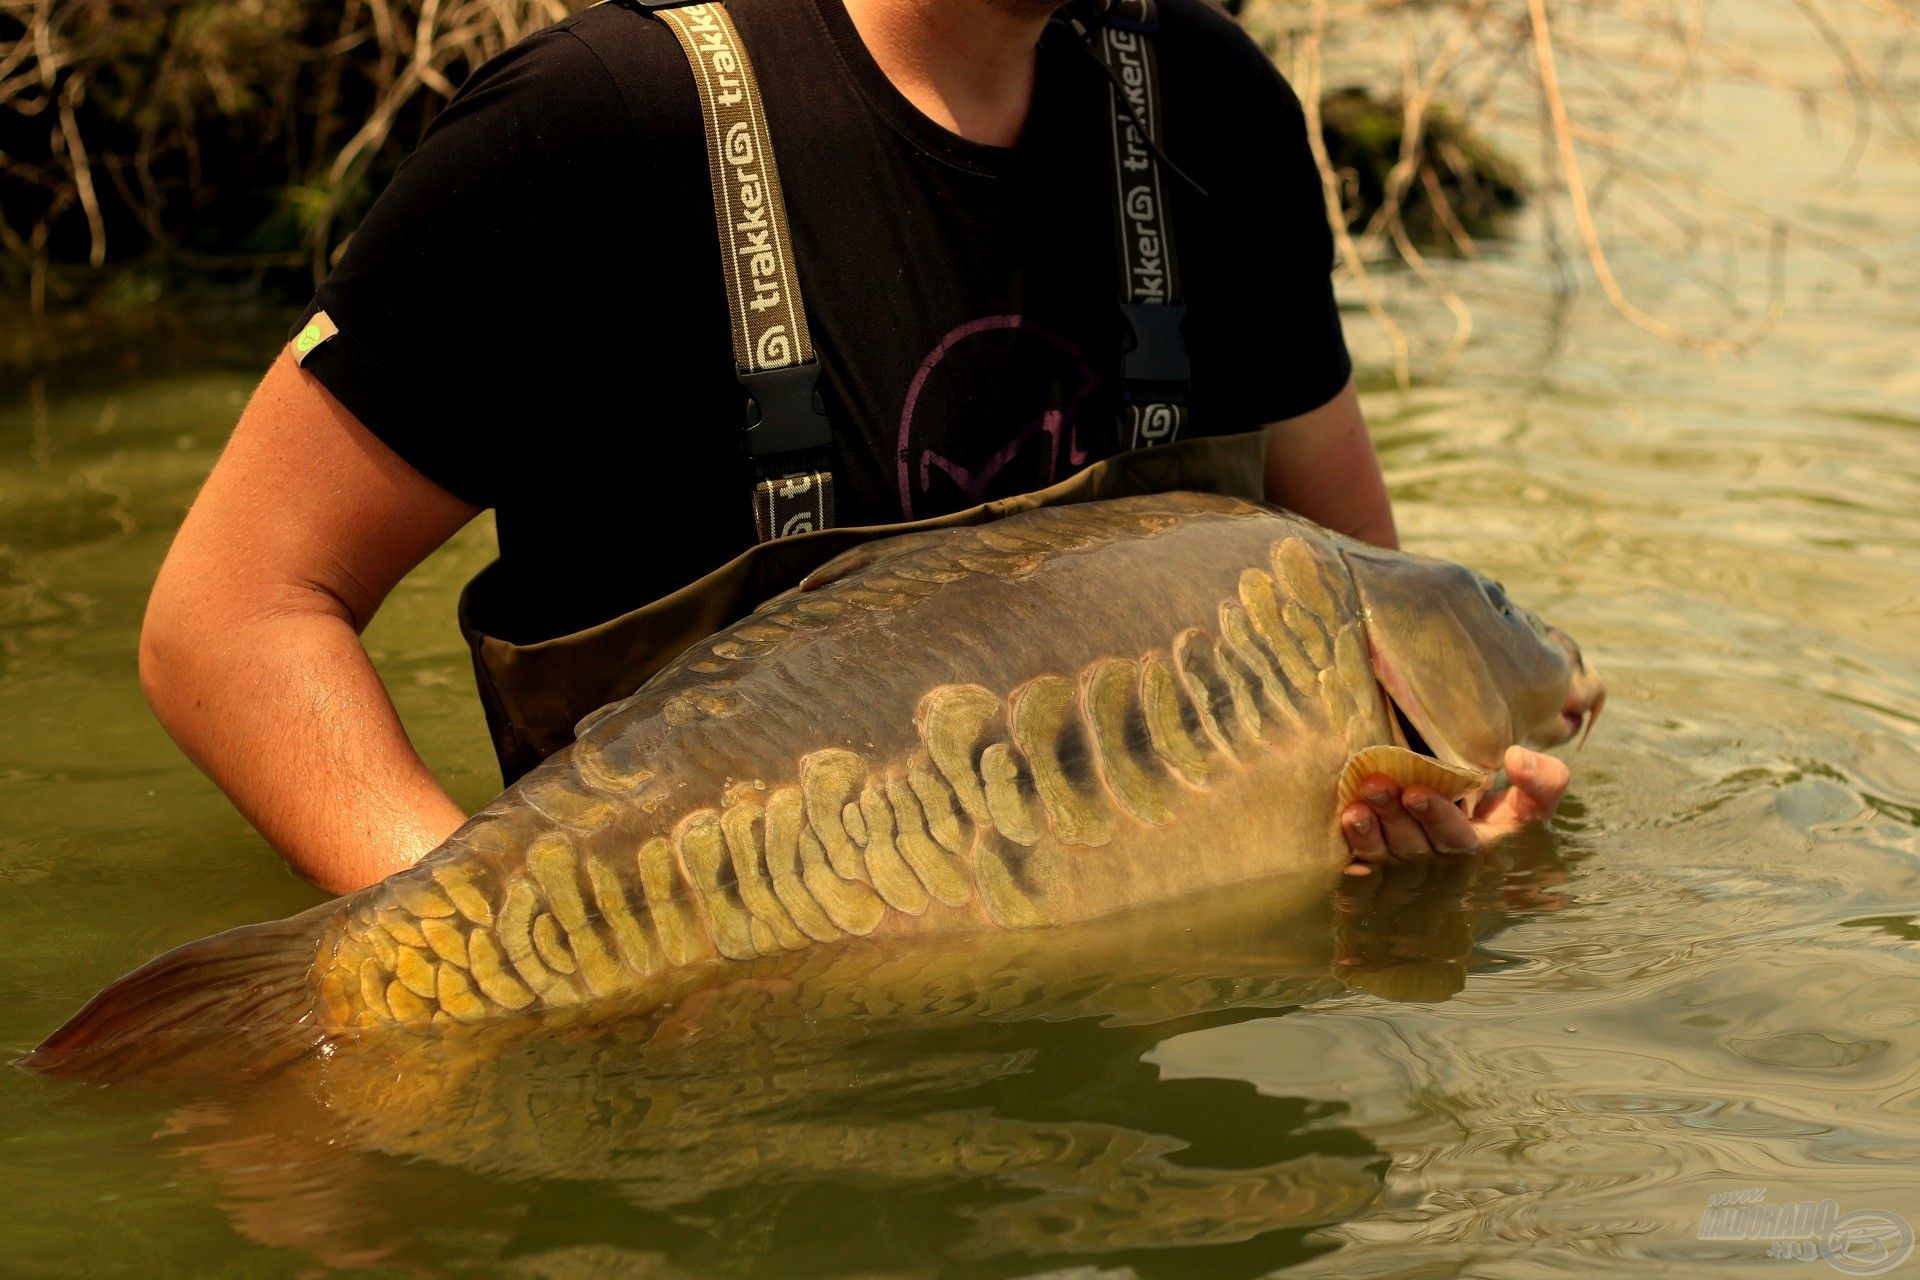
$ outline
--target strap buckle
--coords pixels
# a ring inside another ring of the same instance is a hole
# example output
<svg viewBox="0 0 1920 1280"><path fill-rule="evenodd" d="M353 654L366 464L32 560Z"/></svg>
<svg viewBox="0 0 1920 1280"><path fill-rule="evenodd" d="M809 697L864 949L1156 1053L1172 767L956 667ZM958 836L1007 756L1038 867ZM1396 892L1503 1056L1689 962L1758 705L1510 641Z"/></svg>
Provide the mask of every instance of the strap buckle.
<svg viewBox="0 0 1920 1280"><path fill-rule="evenodd" d="M779 460L828 453L832 446L833 434L818 387L821 366L815 361L739 374L739 381L747 395L744 437L747 455L762 472L792 469L780 465Z"/></svg>
<svg viewBox="0 0 1920 1280"><path fill-rule="evenodd" d="M1130 400L1147 393L1147 398L1164 399L1168 390L1182 388L1191 381L1191 364L1182 327L1187 313L1185 303L1123 303L1121 309L1131 332L1123 359L1123 373Z"/></svg>

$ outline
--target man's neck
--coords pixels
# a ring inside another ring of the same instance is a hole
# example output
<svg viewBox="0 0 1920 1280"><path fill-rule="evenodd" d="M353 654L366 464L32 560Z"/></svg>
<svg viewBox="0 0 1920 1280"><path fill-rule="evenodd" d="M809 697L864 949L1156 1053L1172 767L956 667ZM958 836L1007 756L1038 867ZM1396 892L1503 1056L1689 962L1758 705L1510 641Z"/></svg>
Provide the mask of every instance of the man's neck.
<svg viewBox="0 0 1920 1280"><path fill-rule="evenodd" d="M942 127L971 141L992 146L1014 146L1022 132L1033 100L1037 44L1053 6L1050 0L843 0L865 45L889 80L920 111Z"/></svg>

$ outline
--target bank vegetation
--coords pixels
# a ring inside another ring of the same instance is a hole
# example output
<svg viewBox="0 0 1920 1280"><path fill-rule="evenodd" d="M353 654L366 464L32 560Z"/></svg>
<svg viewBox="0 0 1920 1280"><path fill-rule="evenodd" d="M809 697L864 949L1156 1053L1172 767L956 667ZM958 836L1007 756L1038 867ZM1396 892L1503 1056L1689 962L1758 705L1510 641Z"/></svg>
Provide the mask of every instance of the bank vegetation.
<svg viewBox="0 0 1920 1280"><path fill-rule="evenodd" d="M1546 215L1569 220L1565 242L1623 314L1661 337L1712 351L1742 345L1764 330L1778 299L1731 290L1726 331L1693 332L1659 316L1628 294L1611 265L1609 236L1640 236L1651 219L1694 239L1761 234L1780 242L1795 229L1775 213L1690 181L1689 149L1726 144L1687 116L1699 84L1729 78L1789 97L1807 117L1833 129L1841 152L1883 142L1920 152L1898 85L1907 71L1870 53L1920 36L1920 0L1768 0L1802 37L1822 47L1829 76L1799 80L1776 70L1750 24L1725 35L1709 0L1243 0L1240 17L1281 63L1306 104L1344 266L1383 325L1398 330L1376 278L1386 264L1414 273L1455 311L1454 350L1471 331L1471 318L1434 267L1434 254L1474 257L1531 185ZM464 78L494 53L579 6L569 0L0 0L0 266L25 292L35 315L74 301L166 292L184 278L236 279L299 293L321 275L381 186ZM1527 156L1528 176L1496 144Z"/></svg>

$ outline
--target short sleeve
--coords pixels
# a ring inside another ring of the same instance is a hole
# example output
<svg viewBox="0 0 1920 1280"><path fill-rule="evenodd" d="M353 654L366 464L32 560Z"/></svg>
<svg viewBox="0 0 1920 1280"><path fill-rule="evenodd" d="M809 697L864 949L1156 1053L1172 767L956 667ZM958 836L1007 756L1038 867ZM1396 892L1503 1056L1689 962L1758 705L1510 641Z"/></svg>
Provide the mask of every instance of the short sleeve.
<svg viewBox="0 0 1920 1280"><path fill-rule="evenodd" d="M1343 390L1354 373L1333 281L1335 248L1321 175L1309 143L1307 118L1295 92L1263 54L1260 94L1269 105L1275 145L1268 190L1256 196L1257 206L1276 209L1290 255L1281 277L1288 300L1292 379L1256 410L1256 417L1265 424L1322 408Z"/></svg>
<svg viewBox="0 0 1920 1280"><path fill-rule="evenodd" d="M1213 131L1217 149L1207 167L1211 234L1198 248L1211 256L1209 277L1217 291L1202 322L1217 389L1216 402L1230 420L1265 424L1301 415L1326 404L1342 391L1354 373L1331 275L1336 256L1320 175L1309 142L1307 120L1297 95L1262 50L1242 31L1234 29L1226 55L1241 107L1236 111L1218 97L1216 111L1237 121L1234 128Z"/></svg>
<svg viewBox="0 0 1920 1280"><path fill-rule="evenodd" d="M588 259L581 230L622 195L611 187L627 166L610 162L627 149L632 121L615 84L591 48L563 27L533 36L478 70L439 117L373 205L290 336L304 367L377 437L433 482L475 506L498 506L512 484L508 429L540 404L539 385L568 347L568 323L605 309L573 294L600 277Z"/></svg>

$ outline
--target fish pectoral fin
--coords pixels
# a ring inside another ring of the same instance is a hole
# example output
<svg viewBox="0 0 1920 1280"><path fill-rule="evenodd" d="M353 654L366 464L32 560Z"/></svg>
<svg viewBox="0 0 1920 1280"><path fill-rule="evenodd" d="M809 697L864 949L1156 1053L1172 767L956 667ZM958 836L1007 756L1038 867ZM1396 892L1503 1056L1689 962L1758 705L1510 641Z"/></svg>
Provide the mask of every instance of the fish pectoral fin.
<svg viewBox="0 0 1920 1280"><path fill-rule="evenodd" d="M1415 784L1430 788L1454 804L1486 788L1493 776L1485 771L1447 764L1398 746L1380 745L1365 748L1349 757L1339 779L1338 808L1342 811L1359 800L1360 787L1365 778L1374 774L1387 776L1404 788Z"/></svg>

